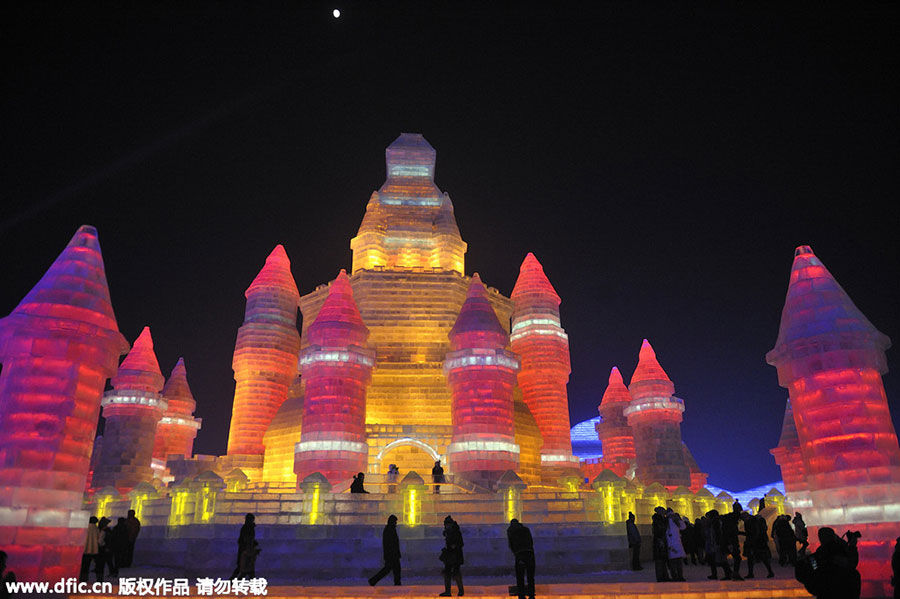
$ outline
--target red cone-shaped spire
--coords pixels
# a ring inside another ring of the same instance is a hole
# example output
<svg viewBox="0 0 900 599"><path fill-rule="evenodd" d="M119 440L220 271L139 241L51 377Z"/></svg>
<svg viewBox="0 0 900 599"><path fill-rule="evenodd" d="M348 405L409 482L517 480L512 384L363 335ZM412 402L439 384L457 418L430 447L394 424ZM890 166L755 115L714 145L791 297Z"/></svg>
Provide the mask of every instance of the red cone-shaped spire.
<svg viewBox="0 0 900 599"><path fill-rule="evenodd" d="M157 427L152 457L166 461L167 455L176 454L190 458L193 453L193 443L198 431L201 427L202 419L192 417L196 404L186 378L186 370L183 358L179 358L168 379L163 390L163 396L168 405L162 419Z"/></svg>
<svg viewBox="0 0 900 599"><path fill-rule="evenodd" d="M63 251L40 280L15 309L13 313L86 322L108 330L119 332L112 307L96 229L88 225L83 225L77 231Z"/></svg>
<svg viewBox="0 0 900 599"><path fill-rule="evenodd" d="M610 374L608 386L602 398L601 403L598 409L602 411L607 406L612 406L618 404L618 408L619 412L631 401L632 397L624 383L620 372L617 367L613 367Z"/></svg>
<svg viewBox="0 0 900 599"><path fill-rule="evenodd" d="M158 393L163 386L164 382L154 350L153 341L149 327L144 327L130 351L120 366L116 375L111 381L113 386L117 390L139 390Z"/></svg>
<svg viewBox="0 0 900 599"><path fill-rule="evenodd" d="M636 455L635 450L633 433L624 414L624 410L633 399L625 384L618 368L613 366L609 378L609 384L598 407L598 411L601 416L601 421L596 424L596 429L602 445L604 467L613 470L618 476L623 476L635 460Z"/></svg>
<svg viewBox="0 0 900 599"><path fill-rule="evenodd" d="M345 270L341 269L340 273L330 286L328 295L314 322L310 326L308 331L310 343L316 345L325 346L365 345L368 338L369 332L363 321L353 296L352 288Z"/></svg>
<svg viewBox="0 0 900 599"><path fill-rule="evenodd" d="M648 391L664 393L671 396L674 392L674 386L668 376L662 368L657 359L655 352L647 339L643 339L639 355L639 362L631 380L630 390L632 394L636 398Z"/></svg>
<svg viewBox="0 0 900 599"><path fill-rule="evenodd" d="M488 294L479 276L476 272L472 278L467 293L467 298L462 307L456 321L449 334L453 349L471 348L478 347L503 348L507 345L508 337L488 299Z"/></svg>
<svg viewBox="0 0 900 599"><path fill-rule="evenodd" d="M262 291L269 293L277 291L295 296L299 299L299 295L294 278L291 272L290 261L283 247L280 243L272 251L267 258L265 264L246 291L245 296L249 298L252 294Z"/></svg>
<svg viewBox="0 0 900 599"><path fill-rule="evenodd" d="M194 399L186 377L186 368L184 362L184 358L180 357L177 362L163 388L163 394L169 404L169 408L166 414L172 416L191 417L196 407L196 403Z"/></svg>
<svg viewBox="0 0 900 599"><path fill-rule="evenodd" d="M520 272L510 298L517 302L527 302L533 312L537 307L537 303L546 303L548 309L556 311L561 301L554 288L545 274L542 266L533 253L529 252L520 267Z"/></svg>

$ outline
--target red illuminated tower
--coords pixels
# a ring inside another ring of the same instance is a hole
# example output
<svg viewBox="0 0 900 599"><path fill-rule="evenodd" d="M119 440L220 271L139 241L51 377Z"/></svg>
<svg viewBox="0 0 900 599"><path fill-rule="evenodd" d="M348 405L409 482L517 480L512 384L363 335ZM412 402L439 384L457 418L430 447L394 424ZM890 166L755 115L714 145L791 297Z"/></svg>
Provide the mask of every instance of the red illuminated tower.
<svg viewBox="0 0 900 599"><path fill-rule="evenodd" d="M611 470L620 476L624 476L629 468L634 465L636 458L634 436L624 412L632 400L632 396L624 384L623 379L617 367L613 367L609 377L609 384L597 409L602 419L595 425L600 440L603 454L603 467Z"/></svg>
<svg viewBox="0 0 900 599"><path fill-rule="evenodd" d="M525 402L534 416L543 438L541 454L542 470L551 478L562 473L560 469L578 469L578 460L572 453L567 391L566 387L571 370L570 365L568 338L560 323L560 299L544 272L541 265L532 253L528 253L521 266L519 275L511 295L514 305L510 339L512 351L521 356L521 369L518 374L518 382Z"/></svg>
<svg viewBox="0 0 900 599"><path fill-rule="evenodd" d="M193 417L196 404L186 378L186 370L183 358L179 358L168 379L162 391L163 399L167 402L167 407L157 427L154 442L153 457L165 462L168 455L181 455L189 459L193 454L193 442L202 424L202 419Z"/></svg>
<svg viewBox="0 0 900 599"><path fill-rule="evenodd" d="M242 468L253 480L260 476L264 452L263 437L277 410L286 399L289 387L297 372L297 358L300 346L300 339L296 326L299 293L290 269L290 262L282 246L278 244L267 258L264 266L245 293L247 299L244 322L238 333L233 360L233 370L236 383L227 451L230 460L229 465Z"/></svg>
<svg viewBox="0 0 900 599"><path fill-rule="evenodd" d="M314 472L320 472L333 484L345 481L357 473L367 471L368 453L365 425L366 417L366 393L375 361L374 352L367 349L368 331L359 313L346 272L342 269L330 286L328 295L314 322L308 328L309 345L301 352L299 362L306 391L300 441L296 446L294 468L298 482Z"/></svg>
<svg viewBox="0 0 900 599"><path fill-rule="evenodd" d="M778 446L770 451L781 470L787 498L794 509L806 511L811 505L808 494L805 473L798 435L790 400L788 399L786 406L780 440Z"/></svg>
<svg viewBox="0 0 900 599"><path fill-rule="evenodd" d="M83 225L37 284L7 317L0 321L0 485L0 548L9 554L9 565L21 580L56 581L79 574L89 513L83 510L83 494L106 380L116 373L119 356L128 350L128 343L119 331L110 301L105 271L95 228Z"/></svg>
<svg viewBox="0 0 900 599"><path fill-rule="evenodd" d="M91 483L94 488L113 486L125 493L143 481L150 481L153 477L151 468L154 440L158 423L166 408L166 403L160 392L164 383L158 364L149 327L145 327L140 334L112 380L113 390L106 392L101 403L105 420L103 440Z"/></svg>
<svg viewBox="0 0 900 599"><path fill-rule="evenodd" d="M900 449L889 411L881 376L887 369L885 351L890 345L889 338L875 329L808 246L796 248L776 345L766 356L767 362L777 368L779 384L788 389L799 441L807 488L812 505L807 520L811 525L827 525L843 531L847 527L863 531L860 547L860 569L864 582L864 595L887 592L888 567L891 545L900 531Z"/></svg>
<svg viewBox="0 0 900 599"><path fill-rule="evenodd" d="M690 468L685 459L680 427L685 405L680 398L674 397L674 385L661 367L649 342L644 338L639 356L639 363L633 375L629 388L632 398L630 405L623 410L633 431L636 454L636 477L645 484L657 482L668 488L691 485Z"/></svg>
<svg viewBox="0 0 900 599"><path fill-rule="evenodd" d="M477 273L472 276L465 302L449 335L452 350L445 356L444 367L452 393L452 441L447 450L450 467L454 472L487 479L506 470L516 470L519 460L519 446L515 443L513 419L514 410L512 394L520 364L517 355L505 349L508 343L508 335L500 323L488 298L487 292Z"/></svg>

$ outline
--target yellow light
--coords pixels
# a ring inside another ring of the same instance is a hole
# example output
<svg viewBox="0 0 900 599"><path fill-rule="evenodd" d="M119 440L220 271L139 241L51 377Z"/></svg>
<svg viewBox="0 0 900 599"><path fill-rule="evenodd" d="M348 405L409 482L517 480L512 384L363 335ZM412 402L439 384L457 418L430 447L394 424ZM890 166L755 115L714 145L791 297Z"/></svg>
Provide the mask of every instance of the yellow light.
<svg viewBox="0 0 900 599"><path fill-rule="evenodd" d="M417 503L418 500L416 488L410 486L408 490L406 517L407 525L413 526L417 524L417 518L419 514Z"/></svg>
<svg viewBox="0 0 900 599"><path fill-rule="evenodd" d="M145 494L140 494L136 495L132 501L131 507L135 512L135 517L140 521L143 517L143 506L145 501L149 496Z"/></svg>
<svg viewBox="0 0 900 599"><path fill-rule="evenodd" d="M187 524L189 516L188 511L190 495L188 491L181 490L174 492L170 513L169 522L169 526L177 526Z"/></svg>
<svg viewBox="0 0 900 599"><path fill-rule="evenodd" d="M309 524L316 524L319 518L320 512L319 499L320 501L320 484L316 483L313 488L313 492L309 514Z"/></svg>
<svg viewBox="0 0 900 599"><path fill-rule="evenodd" d="M112 501L113 497L110 495L104 495L97 498L96 503L96 515L98 518L103 516L107 506Z"/></svg>
<svg viewBox="0 0 900 599"><path fill-rule="evenodd" d="M201 498L200 522L207 523L211 521L214 515L216 498L216 490L209 487L203 487Z"/></svg>

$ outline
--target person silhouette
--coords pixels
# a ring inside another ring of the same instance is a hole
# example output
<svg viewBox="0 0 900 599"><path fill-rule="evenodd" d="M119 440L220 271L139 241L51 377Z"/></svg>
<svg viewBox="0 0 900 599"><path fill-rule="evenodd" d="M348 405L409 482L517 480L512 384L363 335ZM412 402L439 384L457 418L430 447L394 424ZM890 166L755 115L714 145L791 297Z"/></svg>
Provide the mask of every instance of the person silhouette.
<svg viewBox="0 0 900 599"><path fill-rule="evenodd" d="M350 487L350 493L359 494L368 494L364 487L364 480L365 476L363 472L359 472L356 476L353 477L353 481Z"/></svg>
<svg viewBox="0 0 900 599"><path fill-rule="evenodd" d="M254 547L255 539L255 515L248 512L245 516L245 521L240 530L238 540L238 550L236 567L230 578L233 579L237 578L242 572L242 554Z"/></svg>
<svg viewBox="0 0 900 599"><path fill-rule="evenodd" d="M445 597L451 596L450 586L452 577L457 582L458 596L464 596L464 591L460 566L464 563L463 546L463 540L460 528L449 514L444 520L443 536L445 537L445 546L440 555L440 560L445 564L444 573L445 591L438 596Z"/></svg>
<svg viewBox="0 0 900 599"><path fill-rule="evenodd" d="M401 556L398 533L397 532L397 517L393 514L388 517L387 523L383 530L382 539L384 566L381 570L367 580L371 586L375 586L388 572L393 571L394 585L401 586Z"/></svg>
<svg viewBox="0 0 900 599"><path fill-rule="evenodd" d="M535 556L532 536L529 529L514 518L510 522L507 532L509 546L514 555L515 561L515 572L519 599L525 599L526 591L529 599L535 599L535 585L534 581L535 565ZM524 584L527 573L527 588Z"/></svg>
<svg viewBox="0 0 900 599"><path fill-rule="evenodd" d="M441 465L440 460L436 460L434 464L432 471L432 481L434 484L434 494L440 494L440 484L444 482L444 471Z"/></svg>
<svg viewBox="0 0 900 599"><path fill-rule="evenodd" d="M639 531L636 525L635 515L629 511L626 523L626 530L629 548L631 555L631 568L636 571L643 569L640 563L640 554L642 539Z"/></svg>

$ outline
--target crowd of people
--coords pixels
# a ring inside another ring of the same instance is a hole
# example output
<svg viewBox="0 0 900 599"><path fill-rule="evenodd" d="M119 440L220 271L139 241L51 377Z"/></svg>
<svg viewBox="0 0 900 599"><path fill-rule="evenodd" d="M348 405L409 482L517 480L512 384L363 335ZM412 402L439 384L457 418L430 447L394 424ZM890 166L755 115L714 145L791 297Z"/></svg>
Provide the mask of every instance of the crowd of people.
<svg viewBox="0 0 900 599"><path fill-rule="evenodd" d="M92 516L89 522L79 577L80 582L88 582L91 564L93 564L97 582L104 582L107 572L112 577L118 577L121 568L128 568L132 566L135 545L141 528L140 520L136 516L134 510L129 510L126 517L119 517L115 526L110 527L111 520L105 517L98 518Z"/></svg>

